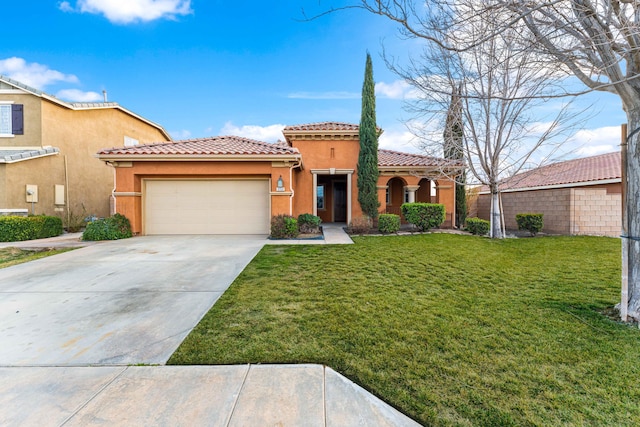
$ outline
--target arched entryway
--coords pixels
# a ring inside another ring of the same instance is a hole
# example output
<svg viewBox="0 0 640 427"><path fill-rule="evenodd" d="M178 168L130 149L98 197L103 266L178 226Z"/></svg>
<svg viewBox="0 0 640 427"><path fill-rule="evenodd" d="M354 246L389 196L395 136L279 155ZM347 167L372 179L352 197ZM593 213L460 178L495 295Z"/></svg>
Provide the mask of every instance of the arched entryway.
<svg viewBox="0 0 640 427"><path fill-rule="evenodd" d="M419 181L419 187L416 192L415 201L423 203L436 203L437 198L436 195L436 187L434 182L426 178L424 178Z"/></svg>
<svg viewBox="0 0 640 427"><path fill-rule="evenodd" d="M390 213L398 215L401 215L401 205L407 201L407 194L405 189L407 185L405 180L399 177L393 177L387 182L386 197L386 213Z"/></svg>

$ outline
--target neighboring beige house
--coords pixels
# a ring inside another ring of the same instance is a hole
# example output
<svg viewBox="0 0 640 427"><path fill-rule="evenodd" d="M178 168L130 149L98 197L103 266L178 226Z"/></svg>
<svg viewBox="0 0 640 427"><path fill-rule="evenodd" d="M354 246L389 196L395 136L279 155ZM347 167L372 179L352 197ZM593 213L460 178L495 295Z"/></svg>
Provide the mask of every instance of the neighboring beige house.
<svg viewBox="0 0 640 427"><path fill-rule="evenodd" d="M110 202L113 189L113 169L95 157L95 153L104 147L125 146L171 140L169 134L160 126L112 102L96 103L68 103L14 80L0 75L0 212L5 214L18 211L59 216L65 221L89 215L102 217L110 215Z"/></svg>
<svg viewBox="0 0 640 427"><path fill-rule="evenodd" d="M621 156L619 152L556 163L521 173L501 185L502 204L506 229L518 229L515 219L516 213L544 213L544 232L558 234L620 236L621 228ZM479 218L490 220L490 194L486 188L481 188L474 206L470 206L470 211L476 211Z"/></svg>

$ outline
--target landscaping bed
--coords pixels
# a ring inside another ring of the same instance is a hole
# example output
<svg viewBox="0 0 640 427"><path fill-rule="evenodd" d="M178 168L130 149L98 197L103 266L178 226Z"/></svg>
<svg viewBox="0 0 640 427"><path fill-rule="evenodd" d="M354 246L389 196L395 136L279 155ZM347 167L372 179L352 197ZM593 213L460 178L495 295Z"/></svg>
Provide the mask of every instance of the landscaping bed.
<svg viewBox="0 0 640 427"><path fill-rule="evenodd" d="M640 330L603 316L620 298L620 244L618 239L591 237L553 237L495 240L464 235L434 233L410 236L380 237L354 237L355 245L265 246L171 357L169 364L325 363L424 425L448 426L596 425L635 426L640 418L640 390L635 385L640 367Z"/></svg>
<svg viewBox="0 0 640 427"><path fill-rule="evenodd" d="M51 248L35 250L26 250L18 248L8 247L10 248L0 248L0 268L3 268L18 264L53 255L71 250L70 248L60 249L53 249Z"/></svg>

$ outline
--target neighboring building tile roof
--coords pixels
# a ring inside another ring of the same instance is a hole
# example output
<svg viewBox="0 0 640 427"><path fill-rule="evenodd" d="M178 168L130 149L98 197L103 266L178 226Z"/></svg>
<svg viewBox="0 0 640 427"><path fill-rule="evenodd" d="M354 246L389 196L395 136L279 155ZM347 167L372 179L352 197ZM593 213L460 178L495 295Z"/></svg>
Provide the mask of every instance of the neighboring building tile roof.
<svg viewBox="0 0 640 427"><path fill-rule="evenodd" d="M461 162L423 155L406 153L383 149L378 149L378 163L379 167L430 167L439 166L458 167L465 165Z"/></svg>
<svg viewBox="0 0 640 427"><path fill-rule="evenodd" d="M359 131L359 126L354 124L338 122L321 122L317 123L306 124L286 126L282 132L293 131L355 131Z"/></svg>
<svg viewBox="0 0 640 427"><path fill-rule="evenodd" d="M17 162L45 156L50 155L54 155L59 153L59 149L54 147L45 147L41 149L4 149L0 150L0 163L13 163Z"/></svg>
<svg viewBox="0 0 640 427"><path fill-rule="evenodd" d="M620 152L616 152L606 154L560 162L527 171L516 175L507 181L500 185L501 191L552 186L568 186L572 184L587 183L601 181L621 179L621 156ZM481 191L488 191L488 188L483 187Z"/></svg>
<svg viewBox="0 0 640 427"><path fill-rule="evenodd" d="M130 147L103 149L97 155L130 155L134 156L157 155L266 155L295 155L300 153L297 149L277 144L273 144L235 136L220 136L214 137L186 140L171 142L141 145Z"/></svg>

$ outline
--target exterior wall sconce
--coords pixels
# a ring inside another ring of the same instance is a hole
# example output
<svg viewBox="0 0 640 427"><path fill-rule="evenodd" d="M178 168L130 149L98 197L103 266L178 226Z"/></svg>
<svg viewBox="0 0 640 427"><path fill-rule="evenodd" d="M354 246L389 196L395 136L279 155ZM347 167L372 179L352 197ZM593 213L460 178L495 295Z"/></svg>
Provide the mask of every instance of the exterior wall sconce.
<svg viewBox="0 0 640 427"><path fill-rule="evenodd" d="M277 181L277 186L276 191L279 192L283 192L285 191L284 184L283 180L281 175L280 175Z"/></svg>

